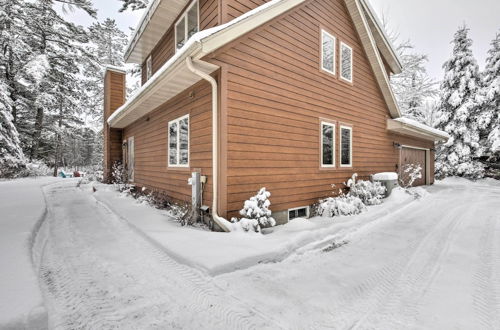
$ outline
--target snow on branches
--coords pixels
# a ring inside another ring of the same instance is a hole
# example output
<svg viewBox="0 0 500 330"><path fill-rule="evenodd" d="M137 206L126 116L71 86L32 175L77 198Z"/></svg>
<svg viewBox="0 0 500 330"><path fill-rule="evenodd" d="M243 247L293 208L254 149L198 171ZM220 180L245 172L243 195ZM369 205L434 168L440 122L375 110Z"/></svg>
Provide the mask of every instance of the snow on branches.
<svg viewBox="0 0 500 330"><path fill-rule="evenodd" d="M261 188L257 194L244 202L244 207L240 210L240 214L243 218L240 219L232 218L232 223L238 223L244 231L250 231L261 232L261 228L271 227L276 225L275 219L271 216L272 212L269 208L271 204L269 198L272 194L265 188Z"/></svg>

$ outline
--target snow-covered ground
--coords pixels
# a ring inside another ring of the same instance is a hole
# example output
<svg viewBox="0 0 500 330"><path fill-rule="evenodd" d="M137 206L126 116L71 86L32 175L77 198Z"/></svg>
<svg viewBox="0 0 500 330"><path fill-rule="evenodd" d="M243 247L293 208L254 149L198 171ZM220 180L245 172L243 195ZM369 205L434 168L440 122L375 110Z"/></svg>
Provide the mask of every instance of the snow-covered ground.
<svg viewBox="0 0 500 330"><path fill-rule="evenodd" d="M32 178L9 181L0 181L0 329L30 329L34 328L41 329L46 325L46 313L43 307L43 302L38 283L38 277L33 269L31 255L32 234L38 222L42 220L45 212L44 196L42 192L42 187L57 181L57 179L45 177L43 178Z"/></svg>
<svg viewBox="0 0 500 330"><path fill-rule="evenodd" d="M39 277L51 328L71 329L76 328L185 328L224 329L251 328L320 329L324 328L383 329L417 328L450 329L495 329L500 323L500 181L484 180L475 183L460 179L449 179L427 188L428 194L416 201L399 191L385 203L357 216L332 219L298 219L265 235L213 233L201 229L181 227L161 212L123 197L100 184L94 194L88 185L76 186L76 180L64 180L44 188L48 210L33 246L34 261ZM2 294L0 303L7 305ZM30 271L22 267L20 272Z"/></svg>

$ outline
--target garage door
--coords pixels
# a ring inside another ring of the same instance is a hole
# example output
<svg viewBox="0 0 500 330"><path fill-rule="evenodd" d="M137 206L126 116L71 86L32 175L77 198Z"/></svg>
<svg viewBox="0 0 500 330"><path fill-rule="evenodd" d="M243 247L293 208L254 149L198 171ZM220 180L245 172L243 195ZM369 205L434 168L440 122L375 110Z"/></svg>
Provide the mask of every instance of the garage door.
<svg viewBox="0 0 500 330"><path fill-rule="evenodd" d="M413 164L416 165L420 165L421 169L421 178L414 181L413 186L418 186L426 184L426 150L415 149L403 147L401 151L401 177L405 183L410 181L409 175L411 173L406 173L405 170L408 166Z"/></svg>

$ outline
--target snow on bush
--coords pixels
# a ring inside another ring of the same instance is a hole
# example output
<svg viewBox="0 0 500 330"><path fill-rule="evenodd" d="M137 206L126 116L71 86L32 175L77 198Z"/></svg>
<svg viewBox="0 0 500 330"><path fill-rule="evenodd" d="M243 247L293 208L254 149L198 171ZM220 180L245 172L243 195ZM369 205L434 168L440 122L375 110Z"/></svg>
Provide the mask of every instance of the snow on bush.
<svg viewBox="0 0 500 330"><path fill-rule="evenodd" d="M239 224L244 231L251 231L260 232L262 228L272 227L276 225L275 219L271 217L272 212L268 209L271 204L269 198L272 194L265 189L267 188L261 188L259 192L248 200L244 202L244 206L242 210L240 210L240 215L244 218L238 219L233 217L231 222Z"/></svg>
<svg viewBox="0 0 500 330"><path fill-rule="evenodd" d="M319 216L325 217L344 216L355 215L360 213L367 209L365 205L360 198L355 196L343 194L337 197L330 197L320 201L317 207L316 212Z"/></svg>
<svg viewBox="0 0 500 330"><path fill-rule="evenodd" d="M419 164L405 164L402 169L403 173L405 173L405 176L400 178L400 183L403 188L408 188L412 187L413 183L417 180L422 178L422 166Z"/></svg>
<svg viewBox="0 0 500 330"><path fill-rule="evenodd" d="M356 172L348 181L346 185L349 189L349 195L352 196L357 197L366 205L377 205L381 204L381 200L384 196L386 189L380 182L373 182L362 180L356 181L358 175Z"/></svg>

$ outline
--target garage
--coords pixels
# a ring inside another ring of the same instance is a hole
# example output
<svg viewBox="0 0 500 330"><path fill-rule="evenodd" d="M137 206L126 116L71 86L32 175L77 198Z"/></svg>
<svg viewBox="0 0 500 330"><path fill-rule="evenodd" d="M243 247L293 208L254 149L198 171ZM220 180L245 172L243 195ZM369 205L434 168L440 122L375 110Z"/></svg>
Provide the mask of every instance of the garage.
<svg viewBox="0 0 500 330"><path fill-rule="evenodd" d="M427 151L424 149L414 148L405 146L401 148L401 171L400 176L405 183L410 181L410 172L406 173L405 170L409 168L412 165L419 165L421 168L421 178L417 179L413 182L413 186L418 186L425 185L427 181L427 161L426 163Z"/></svg>

